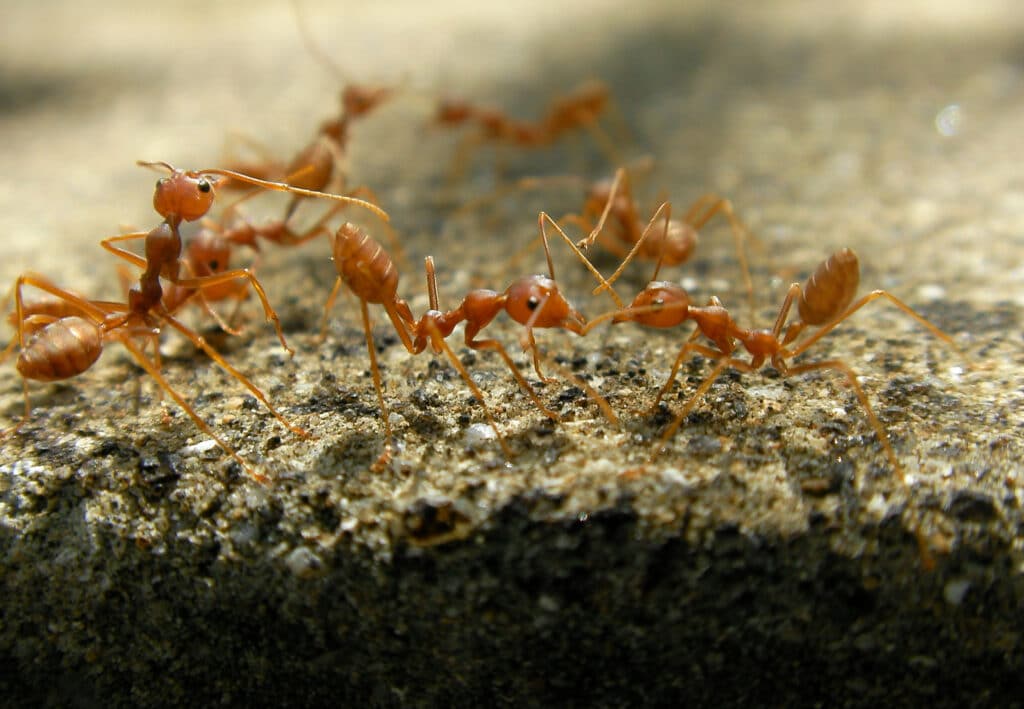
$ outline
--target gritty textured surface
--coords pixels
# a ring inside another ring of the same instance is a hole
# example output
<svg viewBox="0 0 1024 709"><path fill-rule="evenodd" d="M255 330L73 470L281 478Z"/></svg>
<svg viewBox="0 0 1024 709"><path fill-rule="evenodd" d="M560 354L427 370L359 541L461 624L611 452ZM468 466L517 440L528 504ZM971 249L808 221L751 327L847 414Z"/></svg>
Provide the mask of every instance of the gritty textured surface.
<svg viewBox="0 0 1024 709"><path fill-rule="evenodd" d="M292 437L236 383L179 338L165 338L165 372L211 425L274 483L258 487L145 379L138 411L132 411L134 368L117 346L83 377L56 385L32 385L33 418L0 441L0 693L12 705L382 705L480 704L648 705L685 697L694 705L922 705L1014 705L1023 665L1021 308L1024 304L1024 192L1015 150L1024 120L1021 20L1012 3L843 3L826 9L781 2L733 13L708 5L643 4L628 14L612 3L432 4L432 16L414 15L412 1L332 13L326 5L304 4L314 30L351 78L404 85L397 98L357 127L351 144L351 184L370 184L390 212L407 256L399 289L419 314L428 304L419 264L427 253L437 260L442 304L452 306L473 287L502 288L517 275L545 267L537 250L511 268L507 260L530 240L541 208L557 216L580 208L578 185L517 194L489 208L453 217L454 207L492 188L491 154L484 149L455 195L441 189L456 138L425 128L434 96L450 90L535 115L550 96L591 75L608 81L635 138L622 152L657 158L636 189L647 205L663 190L680 211L706 190L727 195L760 241L752 252L757 316L746 307L727 227L711 223L694 260L663 275L682 281L700 302L718 294L742 324L770 325L786 287L843 245L861 254L863 289L887 288L955 337L961 353L947 348L891 307L870 305L807 355L842 358L856 370L907 472L900 484L853 394L833 375L724 374L655 462L634 473L710 366L693 359L658 412L646 414L686 331L658 333L625 324L584 337L541 331L542 348L605 395L622 420L613 426L572 383L536 384L543 400L564 418L555 425L539 413L496 357L454 344L517 456L507 462L464 382L442 357L409 357L378 311L375 331L397 443L391 463L371 471L385 443L355 301L341 298L323 345L315 337L334 272L325 242L265 253L259 271L297 355L289 360L250 302L242 338L220 335L196 312L192 321L313 440ZM151 177L132 164L141 157L206 168L220 161L226 134L243 132L287 156L334 110L338 83L304 52L287 3L196 3L132 14L126 1L42 11L20 1L5 11L0 127L5 147L0 208L4 282L29 269L97 298L121 297L114 263L95 243L124 225L149 228ZM607 160L584 140L551 151L505 154L510 175L610 173ZM560 244L555 246L557 276L578 308L592 317L611 303L588 295L593 281ZM8 361L0 375L0 413L7 428L22 415L21 383ZM504 314L489 328L536 383ZM615 287L625 296L642 286L650 266L638 264ZM268 197L250 206L271 215L281 203ZM607 273L616 261L598 249L595 261Z"/></svg>

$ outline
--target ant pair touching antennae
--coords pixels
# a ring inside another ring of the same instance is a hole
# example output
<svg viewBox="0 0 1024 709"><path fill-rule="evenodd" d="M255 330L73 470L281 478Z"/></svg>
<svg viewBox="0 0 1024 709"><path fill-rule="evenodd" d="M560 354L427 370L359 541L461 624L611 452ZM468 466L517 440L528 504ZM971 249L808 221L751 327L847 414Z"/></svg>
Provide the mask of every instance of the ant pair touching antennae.
<svg viewBox="0 0 1024 709"><path fill-rule="evenodd" d="M716 365L675 416L649 457L651 463L666 446L685 418L724 371L731 368L744 372L754 372L768 363L784 377L820 370L833 370L843 375L854 392L879 440L898 479L904 480L903 470L883 425L874 412L852 368L839 358L799 364L790 363L867 304L883 297L935 336L956 350L953 339L888 291L876 289L854 301L859 282L859 261L852 249L840 249L820 264L804 284L791 283L771 329L744 329L737 324L717 297L712 297L706 306L694 306L686 290L672 282L651 280L626 308L611 285L622 269L611 279L605 279L557 224L550 221L602 284L595 291L608 290L619 308L591 320L590 327L606 320L616 323L633 322L654 328L672 328L691 320L697 325L691 337L680 347L667 380L658 393L652 408L656 408L675 380L682 363L694 353L713 359ZM641 237L641 242L651 233L655 220L663 217L667 223L669 210L667 202L657 211ZM750 356L749 362L734 356L737 346L742 346ZM800 319L786 325L794 302ZM800 337L809 326L819 328L801 342ZM711 347L695 341L701 334L715 346Z"/></svg>
<svg viewBox="0 0 1024 709"><path fill-rule="evenodd" d="M335 236L333 260L339 274L325 306L325 320L344 282L359 300L374 384L389 447L392 435L368 312L368 304L379 304L384 308L397 334L408 352L415 355L430 347L437 353L443 351L483 407L489 424L495 432L506 457L513 455L488 408L484 395L446 342L458 324L465 322L464 344L471 349L497 352L523 390L543 414L554 421L560 420L559 414L546 407L499 340L477 337L502 310L524 327L524 348L531 351L535 370L542 381L551 382L541 371L540 356L533 332L537 328L560 328L581 335L586 333L586 320L566 299L555 281L552 261L548 252L549 276L535 275L518 279L502 292L478 289L467 294L456 309L440 311L433 258L429 256L424 260L430 305L429 310L416 320L406 302L397 296L399 274L390 257L375 239L352 224L343 224ZM611 422L616 422L616 417L604 398L584 381L564 373L593 398Z"/></svg>

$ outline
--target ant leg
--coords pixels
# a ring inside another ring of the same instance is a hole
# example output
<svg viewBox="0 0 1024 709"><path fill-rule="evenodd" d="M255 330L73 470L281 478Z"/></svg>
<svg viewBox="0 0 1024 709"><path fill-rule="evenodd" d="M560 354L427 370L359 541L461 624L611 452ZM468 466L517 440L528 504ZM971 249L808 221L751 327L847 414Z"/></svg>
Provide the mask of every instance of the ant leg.
<svg viewBox="0 0 1024 709"><path fill-rule="evenodd" d="M270 304L263 287L254 273L248 269L236 269L216 274L193 278L179 279L173 282L181 287L199 289L216 285L237 279L248 279L249 284L257 294L264 308L266 319L272 322L282 347L288 352L290 356L294 356L294 350L289 347L285 339L280 323L279 317Z"/></svg>
<svg viewBox="0 0 1024 709"><path fill-rule="evenodd" d="M541 370L540 365L539 351L536 344L533 329L535 323L551 296L550 294L539 302L530 317L523 325L524 329L523 333L520 337L520 343L523 351L531 351L535 370L540 380L545 383L555 383L557 380L545 376Z"/></svg>
<svg viewBox="0 0 1024 709"><path fill-rule="evenodd" d="M73 292L55 285L47 278L38 274L28 272L20 275L16 280L14 288L15 296L15 313L18 325L18 340L20 347L25 348L25 334L24 325L26 318L24 301L21 289L25 286L29 286L48 293L80 310L82 314L97 322L102 322L108 312L102 308L102 303L93 302Z"/></svg>
<svg viewBox="0 0 1024 709"><path fill-rule="evenodd" d="M653 462L659 453L664 449L687 415L695 406L703 395L708 391L714 382L727 368L732 367L745 372L751 372L755 370L748 363L738 359L727 357L719 352L708 349L704 354L718 358L719 362L694 393L681 410L677 413L673 422L663 434L648 460L649 463Z"/></svg>
<svg viewBox="0 0 1024 709"><path fill-rule="evenodd" d="M224 145L224 152L227 157L226 162L240 164L241 161L233 159L237 154L239 145L253 153L262 161L260 167L269 168L277 162L268 146L256 139L238 130L229 130L225 136ZM266 172L277 172L283 167L278 164L275 169L271 168ZM244 173L249 174L246 170L239 170Z"/></svg>
<svg viewBox="0 0 1024 709"><path fill-rule="evenodd" d="M901 300L884 290L875 290L862 297L831 322L825 325L791 352L786 354L786 358L793 358L804 352L816 342L834 329L842 322L851 316L859 309L878 298L883 297L887 299L898 308L956 351L960 353L960 350L950 335L947 334L922 316Z"/></svg>
<svg viewBox="0 0 1024 709"><path fill-rule="evenodd" d="M240 464L255 481L261 484L269 484L269 479L264 475L257 472L229 445L215 433L212 429L195 411L189 404L170 384L139 347L132 342L131 337L121 333L112 333L132 355L140 366L150 374L157 382L189 416L201 431L210 437L226 452Z"/></svg>
<svg viewBox="0 0 1024 709"><path fill-rule="evenodd" d="M746 251L746 243L755 239L749 230L738 218L735 214L731 201L714 194L709 193L701 196L695 201L683 220L698 231L714 216L720 212L724 214L729 222L734 237L736 252L748 297L749 307L754 308L753 286ZM696 216L703 207L707 203L711 205L703 215Z"/></svg>
<svg viewBox="0 0 1024 709"><path fill-rule="evenodd" d="M593 292L595 295L610 287L621 275L627 266L635 257L640 250L643 243L649 235L654 225L664 212L665 226L665 233L667 233L668 225L671 214L671 202L664 202L659 207L649 221L643 232L626 257L612 275L605 283L597 287ZM661 258L659 255L659 260L655 272L654 277L656 277L661 265Z"/></svg>
<svg viewBox="0 0 1024 709"><path fill-rule="evenodd" d="M100 241L101 247L113 254L143 269L147 268L147 260L142 256L113 245L114 243L118 242L143 239L147 236L149 232L134 232L105 238Z"/></svg>
<svg viewBox="0 0 1024 709"><path fill-rule="evenodd" d="M791 283L772 329L772 335L777 341L787 320L793 302L801 293L801 285L798 283ZM803 328L801 323L794 323L787 330L783 344L788 343L791 339L796 337Z"/></svg>
<svg viewBox="0 0 1024 709"><path fill-rule="evenodd" d="M623 113L616 100L609 94L608 103L608 113L615 131L618 135L620 142L624 144L630 144L634 143L634 138Z"/></svg>
<svg viewBox="0 0 1024 709"><path fill-rule="evenodd" d="M592 121L588 121L585 125L591 136L612 165L621 165L623 161L619 152L610 136L600 125L596 120Z"/></svg>
<svg viewBox="0 0 1024 709"><path fill-rule="evenodd" d="M787 377L806 372L824 369L832 369L844 374L854 391L857 398L864 409L869 421L888 457L900 482L904 481L904 473L882 424L873 411L865 394L859 383L856 375L850 367L840 360L824 361L804 364L788 368L782 374Z"/></svg>
<svg viewBox="0 0 1024 709"><path fill-rule="evenodd" d="M463 180L473 154L485 141L483 134L477 131L470 133L466 133L461 136L446 179L446 190L453 190Z"/></svg>
<svg viewBox="0 0 1024 709"><path fill-rule="evenodd" d="M555 421L560 421L558 414L545 407L535 391L522 374L500 342L492 339L478 340L467 338L465 344L473 350L489 350L496 351L506 364L521 387L527 394L544 415Z"/></svg>
<svg viewBox="0 0 1024 709"><path fill-rule="evenodd" d="M367 304L366 300L360 299L361 314L366 338L367 348L371 366L371 371L385 429L386 446L390 446L392 438L388 409L384 399L382 379L379 371Z"/></svg>
<svg viewBox="0 0 1024 709"><path fill-rule="evenodd" d="M240 336L242 331L231 326L228 321L225 321L220 314L216 311L200 289L196 294L200 304L203 309L209 316L213 318L220 330L229 335L234 336ZM236 299L236 305L229 319L232 320L237 316L243 297L241 296Z"/></svg>
<svg viewBox="0 0 1024 709"><path fill-rule="evenodd" d="M326 338L329 320L329 314L335 302L343 284L343 280L341 276L337 276L328 298L325 304L320 334L318 340L321 344Z"/></svg>
<svg viewBox="0 0 1024 709"><path fill-rule="evenodd" d="M445 352L451 363L458 372L481 405L488 422L495 434L507 459L512 459L514 454L500 431L492 414L486 402L483 392L472 379L469 373L447 343L434 322L428 319L427 325L433 349Z"/></svg>
<svg viewBox="0 0 1024 709"><path fill-rule="evenodd" d="M557 379L545 376L540 367L540 356L533 332L533 328L528 324L526 327L526 343L523 348L531 351L535 370L540 380L545 383L550 384L557 383ZM542 307L546 299L538 309L538 313Z"/></svg>
<svg viewBox="0 0 1024 709"><path fill-rule="evenodd" d="M311 434L299 427L292 424L275 408L271 404L264 393L247 377L225 360L223 356L207 343L203 337L166 312L160 315L162 320L185 336L197 347L202 350L224 370L242 384L260 401L280 423L293 433L301 438L310 438Z"/></svg>
<svg viewBox="0 0 1024 709"><path fill-rule="evenodd" d="M565 378L584 391L595 402L609 422L617 426L619 422L618 418L608 402L598 391L585 380L577 376L546 354L545 356L549 363Z"/></svg>
<svg viewBox="0 0 1024 709"><path fill-rule="evenodd" d="M654 413L663 398L668 392L675 381L682 364L687 358L688 353L695 352L716 359L721 359L723 353L695 342L694 339L699 336L700 330L696 329L688 340L680 349L675 359L668 378L659 391L653 403L647 413Z"/></svg>

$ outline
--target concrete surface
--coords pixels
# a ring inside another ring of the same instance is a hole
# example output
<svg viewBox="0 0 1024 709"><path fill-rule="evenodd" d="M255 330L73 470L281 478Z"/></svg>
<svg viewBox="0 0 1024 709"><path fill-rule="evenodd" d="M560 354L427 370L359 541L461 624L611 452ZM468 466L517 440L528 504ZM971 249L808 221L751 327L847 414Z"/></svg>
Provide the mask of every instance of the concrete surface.
<svg viewBox="0 0 1024 709"><path fill-rule="evenodd" d="M392 462L374 471L384 437L355 302L341 299L324 345L314 337L334 273L325 241L265 254L260 272L297 354L288 360L250 302L243 338L220 336L197 314L193 322L315 440L297 440L186 342L167 336L164 370L210 424L274 482L256 486L145 379L138 413L130 405L136 371L116 346L76 381L32 387L33 419L0 442L0 542L4 603L0 626L0 690L10 705L377 705L632 705L687 699L692 705L1018 705L1022 655L1021 406L1024 204L1017 148L1024 119L1023 19L1013 3L738 4L464 3L304 4L313 32L351 79L402 85L401 95L356 129L350 155L352 184L370 184L390 211L408 256L399 290L419 313L427 304L419 262L434 254L445 305L478 285L502 289L515 275L544 266L536 251L513 273L504 261L532 237L540 208L558 215L580 208L572 186L513 196L493 210L452 218L453 206L491 189L490 155L483 150L454 199L441 188L457 139L425 127L440 92L464 93L529 117L556 93L592 76L609 82L634 136L626 156L655 155L655 169L637 187L647 204L662 190L680 207L709 189L728 196L762 244L752 252L759 324L769 325L786 288L837 247L852 246L861 256L863 289L887 288L955 337L962 352L953 352L885 305L867 307L812 354L843 359L857 371L907 473L899 482L853 394L831 376L726 375L712 388L656 463L631 476L710 366L694 360L659 414L644 415L686 333L605 327L584 338L544 331L540 345L605 395L622 420L615 427L570 383L537 386L564 421L552 425L532 406L497 358L457 346L517 455L506 462L463 382L440 357L409 357L377 313L375 330L398 447ZM150 227L152 175L133 165L140 158L200 168L219 164L229 132L244 133L288 156L335 110L338 82L304 51L288 3L182 3L145 9L117 0L97 7L16 2L5 5L0 70L2 280L32 269L96 298L121 297L115 266L96 242L126 225ZM743 323L750 322L727 228L709 226L695 260L670 272L702 300L717 293ZM586 140L547 152L506 155L511 176L576 172L601 177L613 168ZM557 246L558 279L587 316L607 310L585 271ZM0 415L6 428L22 414L21 384L9 361L0 374ZM624 295L642 286L650 266L636 266L617 287ZM514 351L518 333L502 315L492 332Z"/></svg>

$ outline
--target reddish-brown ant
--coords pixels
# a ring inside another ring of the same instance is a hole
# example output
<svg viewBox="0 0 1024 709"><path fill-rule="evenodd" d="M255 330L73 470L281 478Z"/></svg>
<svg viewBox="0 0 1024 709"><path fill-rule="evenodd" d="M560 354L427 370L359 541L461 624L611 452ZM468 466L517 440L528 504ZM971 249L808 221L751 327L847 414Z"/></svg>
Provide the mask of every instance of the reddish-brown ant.
<svg viewBox="0 0 1024 709"><path fill-rule="evenodd" d="M632 194L629 173L650 168L651 160L643 160L629 169L620 166L611 180L600 180L587 187L584 205L580 214L569 214L559 219L559 224L573 223L589 235L576 243L578 248L587 250L604 232L606 223L611 217L613 239L602 239L601 243L622 260L610 281L615 282L633 258L658 261L658 268L683 264L691 258L698 244L698 231L717 214L725 214L733 234L738 261L749 299L752 299L753 289L745 248L750 233L735 214L731 202L712 193L704 194L696 200L682 219L652 219L653 226L646 228L640 217L639 207ZM578 176L557 176L524 178L488 196L465 204L458 212L464 212L496 199L511 190L532 189L554 183L583 182ZM510 263L516 263L540 243L540 235L510 259ZM600 286L595 292L603 290Z"/></svg>
<svg viewBox="0 0 1024 709"><path fill-rule="evenodd" d="M344 224L336 233L334 245L334 262L339 274L325 307L325 316L333 304L343 282L359 300L371 369L388 441L391 437L390 423L374 346L367 305L371 303L380 304L385 310L403 344L411 354L419 354L429 346L436 352L444 352L485 409L485 413L507 456L511 458L511 452L486 406L483 394L445 341L459 323L465 321L465 345L472 349L496 351L506 364L519 384L543 414L554 420L559 420L558 414L547 408L499 341L492 339L477 339L478 334L503 310L524 326L524 347L532 351L535 370L544 382L552 381L541 373L539 352L533 334L533 328L562 328L582 335L587 321L565 300L554 279L552 262L548 253L550 277L538 275L519 279L501 293L488 290L472 290L455 310L444 312L439 310L433 258L426 258L426 271L430 308L419 320L415 320L407 303L397 296L398 272L389 256L376 240L352 224ZM583 381L573 378L574 382L584 388L599 404L610 420L615 421L615 415L601 396Z"/></svg>
<svg viewBox="0 0 1024 709"><path fill-rule="evenodd" d="M272 406L262 391L243 374L230 364L199 335L176 319L161 306L148 308L139 297L130 298L128 303L89 300L73 292L55 285L44 277L32 273L20 275L14 286L17 336L2 354L3 359L17 346L21 347L16 367L23 380L25 410L23 418L12 430L17 431L30 418L31 412L28 390L28 380L49 382L67 379L85 372L97 361L106 343L116 340L124 346L142 369L152 376L197 425L244 468L254 480L265 484L269 479L256 471L227 443L210 428L161 373L159 339L162 326L167 325L181 333L250 391L289 430L302 437L309 437L307 432L291 423ZM22 289L27 286L46 292L50 297L36 303L64 304L38 307L24 300ZM153 345L154 356L146 356L145 349Z"/></svg>
<svg viewBox="0 0 1024 709"><path fill-rule="evenodd" d="M305 146L287 163L268 157L256 162L233 161L233 167L243 173L285 182L294 186L316 191L335 190L345 192L343 163L348 146L350 124L355 120L366 116L390 98L395 91L389 87L346 83L340 94L340 113L320 125L313 140ZM303 43L310 55L336 77L343 78L340 70L314 39L306 24L297 2L293 2L292 6ZM376 203L376 197L368 187L361 187L346 193L353 197L361 195ZM290 218L303 197L295 195L286 209L285 218ZM262 147L251 141L245 141L260 152L265 152ZM241 184L229 183L229 187L241 187Z"/></svg>
<svg viewBox="0 0 1024 709"><path fill-rule="evenodd" d="M598 181L590 189L581 214L563 217L562 222L575 223L590 234L576 244L581 249L588 249L603 232L607 218L612 217L612 234L616 240L601 240L602 244L623 261L609 280L614 282L632 259L637 257L670 267L684 263L691 258L697 246L699 230L717 214L725 214L733 234L737 256L748 297L752 299L753 287L745 251L745 245L749 232L736 216L731 201L713 193L706 193L695 200L681 219L653 220L654 227L645 228L633 195L628 174L624 168L618 168L612 181ZM627 252L626 244L632 247Z"/></svg>
<svg viewBox="0 0 1024 709"><path fill-rule="evenodd" d="M148 233L138 232L106 238L100 244L112 253L143 269L138 285L129 290L129 304L134 311L146 312L158 306L163 296L160 278L186 289L201 289L243 279L255 290L261 301L267 319L273 323L281 344L290 353L294 352L287 345L276 313L271 306L259 281L249 269L235 269L200 277L183 277L182 243L179 228L182 221L194 221L204 216L212 206L215 196L215 181L210 176L221 176L246 182L265 189L293 193L301 196L322 198L365 207L387 222L388 215L376 205L356 198L308 190L285 184L261 180L228 170L217 168L185 171L177 169L164 162L139 162L144 166L163 167L172 174L157 181L153 202L155 209L165 220ZM145 238L144 257L121 248L114 243Z"/></svg>
<svg viewBox="0 0 1024 709"><path fill-rule="evenodd" d="M886 290L874 290L852 303L859 284L859 260L851 249L841 249L822 262L804 284L792 283L771 329L745 329L738 326L718 299L713 296L707 306L694 306L684 288L672 282L651 281L625 309L611 285L592 265L587 265L602 283L599 289L608 289L621 308L592 319L589 328L609 318L614 323L633 321L650 327L670 328L691 320L698 326L691 338L681 346L668 378L656 397L653 407L658 405L673 383L683 362L694 352L716 360L717 364L675 417L650 456L652 462L667 444L684 419L721 374L729 367L751 373L768 363L784 377L820 370L834 370L844 375L863 408L898 477L903 480L903 471L882 424L873 411L855 373L843 360L835 359L794 365L788 364L865 305L879 298L886 299L937 337L955 348L952 338ZM733 357L738 342L751 355L749 362ZM800 319L786 327L786 323L795 300ZM820 327L813 335L798 343L799 336L809 326ZM714 344L714 348L693 341L701 334ZM667 210L663 204L645 231L645 235L662 212Z"/></svg>
<svg viewBox="0 0 1024 709"><path fill-rule="evenodd" d="M551 101L541 118L534 121L514 119L498 108L477 105L462 99L446 98L440 101L433 121L435 125L443 127L471 126L473 130L464 136L452 164L451 175L452 181L457 180L463 173L474 150L484 144L525 148L547 147L570 133L580 130L587 130L613 163L620 163L614 143L600 125L599 120L613 103L607 84L591 79L581 84L566 94Z"/></svg>

